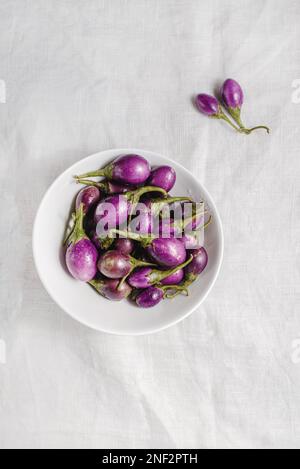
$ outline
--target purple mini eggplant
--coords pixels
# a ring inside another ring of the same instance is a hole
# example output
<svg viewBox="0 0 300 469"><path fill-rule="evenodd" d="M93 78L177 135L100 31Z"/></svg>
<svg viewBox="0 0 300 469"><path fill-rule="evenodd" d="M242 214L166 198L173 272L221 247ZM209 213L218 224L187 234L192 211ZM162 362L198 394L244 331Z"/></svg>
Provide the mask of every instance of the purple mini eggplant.
<svg viewBox="0 0 300 469"><path fill-rule="evenodd" d="M160 283L163 285L177 285L181 283L184 278L184 269L180 268L182 269L180 269L166 277L167 278L162 279Z"/></svg>
<svg viewBox="0 0 300 469"><path fill-rule="evenodd" d="M241 110L244 100L244 94L242 89L238 82L232 79L227 79L223 84L220 91L221 96L224 104L228 112L235 121L239 126L242 132L249 134L253 131L259 129L263 129L270 133L270 129L265 126L257 126L250 129L246 129L241 119Z"/></svg>
<svg viewBox="0 0 300 469"><path fill-rule="evenodd" d="M116 181L122 184L139 185L143 184L149 177L151 169L149 164L147 160L142 156L133 154L128 155L120 156L113 161L104 168L94 171L92 171L76 177L78 180L88 177L98 177L104 176L106 179Z"/></svg>
<svg viewBox="0 0 300 469"><path fill-rule="evenodd" d="M128 283L135 288L147 288L152 285L159 283L163 283L163 279L171 278L171 282L165 282L166 285L180 283L178 282L174 282L175 277L178 271L183 271L184 267L185 267L193 260L193 256L191 256L187 261L172 269L166 270L161 270L149 267L143 267L138 269L131 273L128 279Z"/></svg>
<svg viewBox="0 0 300 469"><path fill-rule="evenodd" d="M130 294L132 292L132 288L125 282L120 286L118 280L112 279L106 279L102 280L96 279L90 281L89 284L95 288L97 292L106 298L113 301L120 301L127 298Z"/></svg>
<svg viewBox="0 0 300 469"><path fill-rule="evenodd" d="M93 205L94 206L100 199L101 195L99 188L90 186L92 187L85 187L79 191L77 195L75 204L76 210L78 210L80 206L81 202L83 205L83 211L85 215Z"/></svg>
<svg viewBox="0 0 300 469"><path fill-rule="evenodd" d="M164 290L161 288L154 286L152 286L144 290L139 293L138 294L135 299L136 303L139 307L146 308L148 308L156 306L164 297Z"/></svg>
<svg viewBox="0 0 300 469"><path fill-rule="evenodd" d="M152 170L149 178L147 182L150 185L160 187L164 189L168 192L174 187L176 180L176 174L175 169L171 167L166 165L164 166L160 166Z"/></svg>
<svg viewBox="0 0 300 469"><path fill-rule="evenodd" d="M185 280L183 284L186 287L196 280L199 275L203 272L206 267L208 263L208 256L207 252L204 247L201 247L201 248L190 251L193 257L192 261L189 264L184 270L185 270Z"/></svg>
<svg viewBox="0 0 300 469"><path fill-rule="evenodd" d="M220 112L221 108L219 103L217 99L213 96L205 94L200 94L196 96L195 103L199 111L208 116L213 116L217 117Z"/></svg>
<svg viewBox="0 0 300 469"><path fill-rule="evenodd" d="M151 257L153 259L160 265L164 267L174 267L179 265L183 263L186 259L186 252L185 248L183 244L179 239L173 238L155 238L150 244L147 248L147 250Z"/></svg>
<svg viewBox="0 0 300 469"><path fill-rule="evenodd" d="M135 247L135 245L134 241L129 239L123 238L120 238L116 239L114 246L115 249L125 255L128 255L132 253Z"/></svg>
<svg viewBox="0 0 300 469"><path fill-rule="evenodd" d="M222 99L226 107L232 109L241 109L242 106L244 101L244 95L243 91L241 87L235 80L231 79L227 79L223 84L221 88L220 93L222 97Z"/></svg>
<svg viewBox="0 0 300 469"><path fill-rule="evenodd" d="M149 262L145 262L137 259L129 255L122 254L122 253L116 250L110 250L101 255L98 261L97 267L99 271L106 277L116 279L120 279L131 274L132 270L138 267L147 266L153 266L154 264Z"/></svg>
<svg viewBox="0 0 300 469"><path fill-rule="evenodd" d="M96 248L90 239L88 238L83 229L83 203L81 203L78 210L76 210L74 229L68 240L68 246L66 252L66 264L69 271L74 278L86 282L90 281L95 277L97 270L97 265L98 253Z"/></svg>

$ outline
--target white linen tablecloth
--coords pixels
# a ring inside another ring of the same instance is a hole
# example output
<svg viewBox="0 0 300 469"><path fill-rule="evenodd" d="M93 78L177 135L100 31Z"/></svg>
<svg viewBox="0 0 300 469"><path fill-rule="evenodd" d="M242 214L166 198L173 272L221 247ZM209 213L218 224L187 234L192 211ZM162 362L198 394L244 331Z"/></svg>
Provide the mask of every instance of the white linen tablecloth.
<svg viewBox="0 0 300 469"><path fill-rule="evenodd" d="M300 447L300 265L300 142L299 137L300 91L300 0L160 0L0 0L0 194L1 205L0 312L0 447L7 448L279 448ZM159 334L137 337L118 337L92 331L71 319L51 300L39 280L33 264L31 244L32 225L41 197L54 178L75 161L95 152L113 147L135 147L157 151L182 163L207 186L218 206L225 228L225 256L220 276L207 301L185 321ZM243 86L246 96L243 114L246 125L267 124L273 129L270 137L262 131L247 137L233 132L227 125L198 114L191 102L196 92L212 92L227 77L236 78Z"/></svg>

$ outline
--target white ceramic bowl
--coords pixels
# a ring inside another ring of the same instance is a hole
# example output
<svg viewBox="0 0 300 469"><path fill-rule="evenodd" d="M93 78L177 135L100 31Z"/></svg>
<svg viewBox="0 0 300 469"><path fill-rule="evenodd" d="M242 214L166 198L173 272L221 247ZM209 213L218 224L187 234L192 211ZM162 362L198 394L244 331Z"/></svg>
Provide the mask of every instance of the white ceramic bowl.
<svg viewBox="0 0 300 469"><path fill-rule="evenodd" d="M36 267L41 280L48 293L61 308L75 319L88 326L101 331L118 334L137 335L155 332L173 325L188 316L204 301L211 289L218 275L223 255L223 236L220 218L213 200L207 191L191 173L182 166L176 162L156 153L137 149L115 149L101 152L88 157L74 164L55 180L44 196L37 213L33 231L33 250ZM66 269L62 244L65 229L73 200L79 188L72 177L76 174L81 174L102 167L117 156L128 153L137 153L147 158L151 165L158 165L169 164L175 168L177 176L176 184L172 191L172 195L191 195L196 201L205 200L213 217L213 221L206 230L204 243L209 259L208 265L198 281L191 285L189 298L181 295L172 300L164 300L154 307L149 309L143 309L139 308L127 300L120 302L112 302L100 296L89 286L72 278Z"/></svg>

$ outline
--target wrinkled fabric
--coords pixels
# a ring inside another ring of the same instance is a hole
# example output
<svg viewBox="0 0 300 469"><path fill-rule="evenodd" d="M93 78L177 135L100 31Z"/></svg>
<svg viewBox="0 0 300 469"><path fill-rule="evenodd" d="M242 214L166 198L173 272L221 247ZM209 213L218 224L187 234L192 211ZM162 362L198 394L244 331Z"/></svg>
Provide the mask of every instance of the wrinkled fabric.
<svg viewBox="0 0 300 469"><path fill-rule="evenodd" d="M0 98L0 192L1 208L0 231L0 338L6 349L6 364L0 361L0 447L5 448L300 448L300 270L299 266L300 246L300 142L299 138L300 80L300 4L298 0L93 0L0 0L0 81L6 88L6 104ZM224 226L225 254L220 276L205 303L186 320L159 334L136 337L118 337L91 330L69 318L47 295L34 269L31 245L32 224L41 198L52 181L66 168L87 155L109 148L134 147L160 152L183 164L208 188L219 209ZM247 126L266 124L273 128L269 137L263 130L249 136L238 135L224 123L199 115L191 101L198 92L212 93L228 77L238 79L246 93L242 116Z"/></svg>

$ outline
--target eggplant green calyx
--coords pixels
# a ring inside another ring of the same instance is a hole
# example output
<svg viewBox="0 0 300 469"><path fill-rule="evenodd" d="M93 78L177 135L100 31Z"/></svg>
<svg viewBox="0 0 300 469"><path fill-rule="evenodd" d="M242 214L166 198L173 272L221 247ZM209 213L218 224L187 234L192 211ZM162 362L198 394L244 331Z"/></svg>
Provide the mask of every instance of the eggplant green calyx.
<svg viewBox="0 0 300 469"><path fill-rule="evenodd" d="M163 289L164 294L163 298L166 299L172 299L179 295L179 294L183 294L186 296L188 296L189 295L188 290L185 286L181 285L158 285L158 289L159 287L162 291Z"/></svg>
<svg viewBox="0 0 300 469"><path fill-rule="evenodd" d="M74 226L73 230L70 234L68 240L69 244L75 244L80 240L84 238L89 239L86 234L83 228L83 223L84 213L83 208L84 206L82 202L77 210L76 209L74 220Z"/></svg>
<svg viewBox="0 0 300 469"><path fill-rule="evenodd" d="M246 133L241 128L236 126L229 118L224 112L221 106L222 105L219 105L218 112L210 116L215 119L223 120L226 122L234 129L238 132L241 133Z"/></svg>
<svg viewBox="0 0 300 469"><path fill-rule="evenodd" d="M75 212L72 212L71 217L66 228L64 240L63 238L63 245L65 245L67 244L74 229L75 221Z"/></svg>
<svg viewBox="0 0 300 469"><path fill-rule="evenodd" d="M94 279L87 282L99 293L101 293L101 290L104 284L104 282L98 279Z"/></svg>

